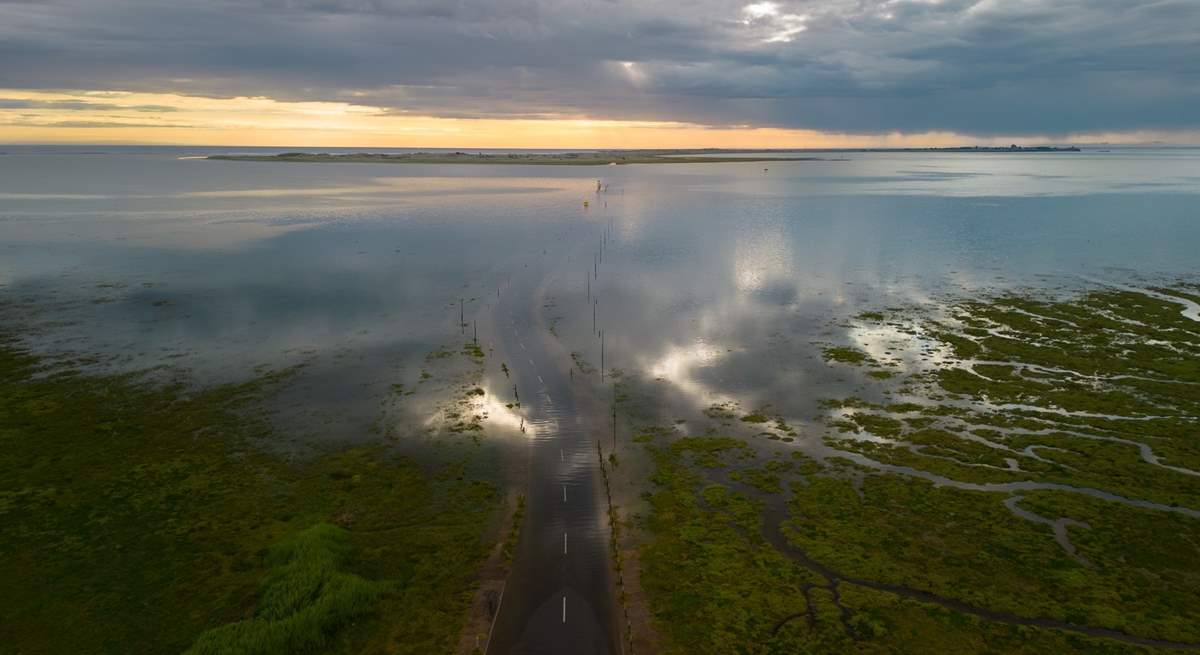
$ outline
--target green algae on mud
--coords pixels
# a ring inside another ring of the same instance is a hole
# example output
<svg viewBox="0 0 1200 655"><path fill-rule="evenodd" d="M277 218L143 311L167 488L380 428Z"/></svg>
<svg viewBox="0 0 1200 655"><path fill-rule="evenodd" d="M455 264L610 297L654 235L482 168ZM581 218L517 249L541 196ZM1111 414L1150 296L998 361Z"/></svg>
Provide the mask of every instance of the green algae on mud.
<svg viewBox="0 0 1200 655"><path fill-rule="evenodd" d="M1049 618L1078 625L1109 628L1130 634L1181 642L1200 642L1196 607L1200 600L1200 571L1195 566L1195 544L1200 542L1200 521L1167 513L1127 508L1077 495L1052 492L1029 493L1040 501L1021 503L1047 517L1070 516L1080 523L1069 531L1072 542L1087 543L1082 559L1075 559L1055 542L1047 526L1015 517L993 493L941 487L891 474L865 476L857 490L851 481L819 476L793 485L786 531L789 540L815 559L849 576L918 589L992 610L1033 618ZM1071 509L1062 515L1049 509Z"/></svg>
<svg viewBox="0 0 1200 655"><path fill-rule="evenodd" d="M19 349L11 339L0 345L0 513L6 530L0 553L0 640L18 652L130 652L183 652L195 643L200 651L214 636L195 641L207 630L242 623L240 631L271 610L272 580L279 576L272 554L328 523L336 532L337 576L351 576L373 591L336 598L323 619L273 626L284 632L283 651L262 646L245 652L283 652L320 646L327 652L444 652L456 642L473 578L487 551L484 535L503 501L495 484L464 473L471 451L447 452L421 463L372 445L326 449L300 461L259 447L276 436L256 408L263 396L287 380L274 374L247 383L194 390L181 383L152 382L140 375L93 375L57 368ZM352 622L339 612L346 597L353 601Z"/></svg>
<svg viewBox="0 0 1200 655"><path fill-rule="evenodd" d="M884 463L908 466L968 482L1032 480L1094 488L1163 504L1200 508L1200 442L1195 437L1200 414L1200 324L1183 316L1177 303L1129 291L1095 291L1070 300L1047 300L1009 295L992 300L961 303L952 314L959 328L936 325L927 333L954 357L925 372L918 388L907 393L923 396L916 411L923 423L881 405L843 399L836 401L858 409L833 422L884 440L832 439L836 447L859 452ZM895 419L903 419L904 429L895 429Z"/></svg>
<svg viewBox="0 0 1200 655"><path fill-rule="evenodd" d="M833 361L850 364L861 364L870 361L870 357L866 353L854 348L842 346L830 346L823 349L824 358L828 361Z"/></svg>
<svg viewBox="0 0 1200 655"><path fill-rule="evenodd" d="M1200 325L1180 315L1180 305L1133 292L1098 291L1066 300L1039 300L1016 296L959 304L950 318L906 333L934 346L923 351L942 355L900 382L869 374L873 361L858 347L823 347L829 366L859 366L878 403L855 397L828 399L826 445L868 457L863 463L834 455L815 460L774 440L753 440L756 421L734 421L733 407L703 410L714 423L702 437L687 437L669 428L638 426L633 441L644 446L655 468L646 492L650 507L643 521L642 580L668 652L1129 653L1200 644L1200 520L1172 508L1200 509L1200 448L1195 431L1200 405ZM954 488L958 484L1026 482L1060 485L1015 492ZM1073 486L1159 504L1143 508L1072 491ZM910 467L916 474L882 471L879 464ZM915 475L939 475L946 483L936 485ZM862 313L858 321L878 321L878 315Z"/></svg>
<svg viewBox="0 0 1200 655"><path fill-rule="evenodd" d="M646 528L655 538L641 550L642 582L660 630L667 637L666 652L707 653L738 652L768 636L777 617L795 610L795 598L802 597L804 585L816 581L813 576L770 547L761 536L759 509L753 500L722 485L704 483L704 476L686 462L691 459L701 468L716 468L747 447L734 439L699 437L648 446L655 467Z"/></svg>
<svg viewBox="0 0 1200 655"><path fill-rule="evenodd" d="M641 526L650 538L641 549L641 577L666 653L924 653L928 652L985 653L1134 653L1146 651L1133 645L1077 634L992 621L911 598L828 577L823 569L809 566L772 540L763 499L720 478L738 479L736 466L754 458L747 443L738 439L714 436L671 438L669 431L659 429L640 432L654 466L648 513ZM897 532L879 529L897 521L884 515L879 523L852 524L840 513L846 491L854 497L852 483L838 465L824 467L802 456L789 463L774 458L755 471L790 477L791 505L817 505L834 518L820 529L821 555L837 563L862 557L857 548L841 559L832 556L854 541L886 551ZM807 515L794 517L783 531L792 539L798 524L814 529ZM957 550L968 551L977 544L952 534L945 541L958 544ZM895 564L914 575L923 573L919 566L902 562ZM906 508L908 512L935 509L919 505ZM987 577L991 571L981 567L972 574ZM1027 534L1025 538L1042 541L1040 534ZM935 549L926 561L944 551Z"/></svg>
<svg viewBox="0 0 1200 655"><path fill-rule="evenodd" d="M830 435L828 443L886 464L901 465L966 483L1030 481L1093 489L1172 507L1200 508L1200 445L1195 436L1200 399L1200 325L1182 315L1179 304L1132 291L1101 290L1062 301L1011 295L959 304L952 315L957 326L935 325L927 333L953 356L930 371L916 392L921 402L881 405L850 398L832 402L842 417L830 424L871 437L867 439ZM855 574L916 586L1027 616L1041 616L1174 641L1200 641L1195 607L1200 606L1200 520L1165 511L1141 509L1060 490L1032 490L1017 501L1044 522L1023 520L1002 504L1008 494L967 491L945 487L911 497L930 483L874 474L854 493L813 492L813 486L795 487L792 510L805 513L791 537ZM951 512L964 544L976 544L971 556L950 554L936 513ZM1051 539L1050 522L1070 521L1064 540L1081 553L1076 557ZM824 539L833 529L851 538L832 551ZM839 497L837 517L818 520L830 497ZM1167 546L1177 557L1143 557ZM1083 542L1102 542L1105 546L1084 554ZM863 515L871 503L880 505L874 518ZM984 564L989 555L1008 555ZM1028 508L1036 497L1042 510ZM974 580L983 569L992 574Z"/></svg>

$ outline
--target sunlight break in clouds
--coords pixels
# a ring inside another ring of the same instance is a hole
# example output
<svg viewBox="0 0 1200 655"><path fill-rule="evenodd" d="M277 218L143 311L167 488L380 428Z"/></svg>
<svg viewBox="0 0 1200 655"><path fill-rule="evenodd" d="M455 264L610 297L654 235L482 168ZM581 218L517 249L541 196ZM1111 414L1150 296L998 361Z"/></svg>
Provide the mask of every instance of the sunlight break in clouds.
<svg viewBox="0 0 1200 655"><path fill-rule="evenodd" d="M229 143L233 135L260 143L418 144L457 147L495 145L539 147L648 147L866 145L902 138L909 145L947 145L945 140L911 141L911 135L954 135L954 144L988 144L1027 136L1064 143L1079 135L1158 133L1168 142L1185 143L1200 126L1200 97L1193 62L1200 61L1200 2L1185 0L696 0L685 4L666 0L232 0L166 3L156 0L56 0L49 2L0 2L0 88L76 94L91 91L173 96L189 110L162 110L94 97L35 104L0 91L4 141ZM196 106L207 98L230 112ZM379 131L380 142L367 140L369 130Z"/></svg>
<svg viewBox="0 0 1200 655"><path fill-rule="evenodd" d="M763 38L763 43L784 43L792 41L793 37L806 29L805 21L806 17L802 15L789 13L782 13L777 3L769 1L751 3L743 7L742 12L743 16L742 23L748 26L755 26L764 23L769 33Z"/></svg>

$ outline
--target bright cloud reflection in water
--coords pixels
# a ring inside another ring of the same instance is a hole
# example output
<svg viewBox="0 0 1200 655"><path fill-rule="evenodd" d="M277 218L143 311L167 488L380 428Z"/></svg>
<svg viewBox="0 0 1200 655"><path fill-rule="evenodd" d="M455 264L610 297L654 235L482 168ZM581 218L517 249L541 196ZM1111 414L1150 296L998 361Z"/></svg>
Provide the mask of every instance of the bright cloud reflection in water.
<svg viewBox="0 0 1200 655"><path fill-rule="evenodd" d="M485 395L475 402L480 411L486 415L489 427L498 427L518 431L522 424L522 414L514 407L510 407L505 403L489 388L484 386Z"/></svg>
<svg viewBox="0 0 1200 655"><path fill-rule="evenodd" d="M733 275L736 288L743 292L752 292L759 291L775 283L794 285L794 272L792 264L792 252L786 237L777 229L757 230L740 236L734 251L732 261L734 268Z"/></svg>
<svg viewBox="0 0 1200 655"><path fill-rule="evenodd" d="M606 329L606 365L640 381L655 377L669 404L658 418L702 421L708 405L736 400L740 409L783 416L805 442L827 415L820 398L870 395L875 384L850 368L825 362L819 344L857 347L897 372L913 365L922 341L876 320L848 330L861 311L943 304L947 295L968 297L1077 272L1107 278L1153 261L1156 272L1194 272L1196 155L1190 152L1119 151L1062 156L857 153L837 161L582 167L258 164L175 159L178 154L0 157L4 221L0 221L0 278L17 296L57 296L42 347L88 347L132 368L153 365L163 356L213 378L236 379L244 364L291 365L303 352L311 396L350 419L340 435L376 420L379 398L395 382L407 389L395 412L411 414L396 427L418 426L441 405L471 422L479 414L484 432L521 429L522 408L504 407L510 396L504 380L457 408L463 392L438 370L426 385L418 378L426 354L459 340L458 298L491 299L514 271L547 282L548 303L540 311L568 352L578 351L592 367L601 363L596 328ZM526 423L526 435L541 435L548 426ZM596 276L593 261L603 241L605 251ZM320 424L323 439L338 431ZM1152 196L1155 212L1142 211Z"/></svg>
<svg viewBox="0 0 1200 655"><path fill-rule="evenodd" d="M731 402L731 398L716 392L698 380L696 374L699 369L716 365L726 356L727 351L699 339L689 346L669 345L660 359L647 363L643 363L641 367L649 372L652 378L665 380L676 386L681 393L698 401L719 402Z"/></svg>
<svg viewBox="0 0 1200 655"><path fill-rule="evenodd" d="M525 422L521 413L516 407L510 407L485 383L481 382L479 387L473 387L484 390L482 395L469 394L450 403L441 405L429 411L422 422L425 428L437 428L455 424L468 426L477 421L487 432L498 428L506 431L519 432L523 425L530 436L534 436L538 430L531 423Z"/></svg>

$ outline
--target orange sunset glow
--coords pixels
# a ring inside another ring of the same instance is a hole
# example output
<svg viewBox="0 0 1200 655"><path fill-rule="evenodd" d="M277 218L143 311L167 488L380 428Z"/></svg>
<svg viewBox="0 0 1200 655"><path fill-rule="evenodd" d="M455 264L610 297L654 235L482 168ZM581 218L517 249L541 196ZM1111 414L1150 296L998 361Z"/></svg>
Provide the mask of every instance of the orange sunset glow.
<svg viewBox="0 0 1200 655"><path fill-rule="evenodd" d="M674 121L602 120L571 116L530 119L454 118L398 113L381 107L343 102L283 101L265 97L207 97L181 94L105 91L0 90L0 96L23 103L22 109L0 109L0 142L21 143L142 144L353 147L510 148L819 148L931 147L968 144L1005 145L1015 139L1038 138L1035 134L981 138L943 131L915 133L850 134L801 129L747 126L710 126ZM1058 139L1063 142L1145 142L1165 136L1152 130L1073 135Z"/></svg>

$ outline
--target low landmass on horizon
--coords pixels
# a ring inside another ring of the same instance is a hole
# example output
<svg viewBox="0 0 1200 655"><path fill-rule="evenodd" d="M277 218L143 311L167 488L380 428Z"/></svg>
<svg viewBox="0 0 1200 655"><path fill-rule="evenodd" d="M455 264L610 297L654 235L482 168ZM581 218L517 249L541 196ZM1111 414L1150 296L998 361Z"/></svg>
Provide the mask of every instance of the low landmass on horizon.
<svg viewBox="0 0 1200 655"><path fill-rule="evenodd" d="M816 157L749 156L730 156L738 153L753 152L787 153L792 152L814 152L809 150L789 149L752 151L727 149L679 149L675 150L620 150L541 153L426 152L402 153L376 153L368 152L352 153L290 152L271 155L243 154L225 154L209 155L206 159L234 161L333 163L485 164L572 165L714 163L805 161L828 159ZM1008 147L988 147L972 146L937 148L856 149L839 150L836 152L889 152L1014 153L1081 152L1079 147L1032 146L1026 147L1013 145Z"/></svg>
<svg viewBox="0 0 1200 655"><path fill-rule="evenodd" d="M1200 46L1200 0L190 0L0 0L0 655L1145 655L1200 650Z"/></svg>

